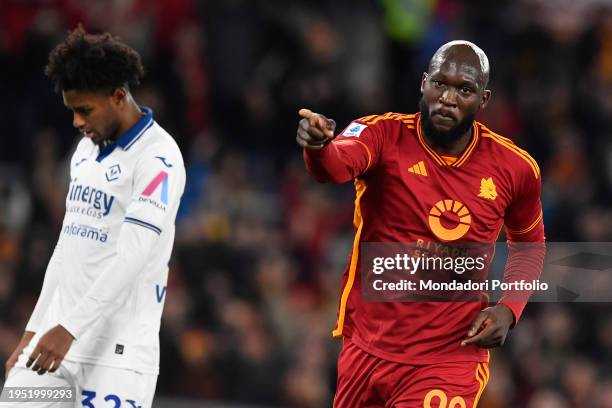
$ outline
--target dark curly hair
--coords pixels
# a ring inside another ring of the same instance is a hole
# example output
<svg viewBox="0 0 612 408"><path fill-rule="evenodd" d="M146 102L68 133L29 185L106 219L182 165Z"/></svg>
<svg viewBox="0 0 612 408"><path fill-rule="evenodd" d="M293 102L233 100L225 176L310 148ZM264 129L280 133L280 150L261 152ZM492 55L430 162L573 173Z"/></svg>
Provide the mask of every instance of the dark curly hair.
<svg viewBox="0 0 612 408"><path fill-rule="evenodd" d="M49 61L44 71L53 83L56 92L67 90L92 91L110 91L123 86L129 89L138 86L144 74L140 56L136 51L109 33L99 34L87 34L80 24L76 29L70 32L65 40L54 48L49 55Z"/></svg>

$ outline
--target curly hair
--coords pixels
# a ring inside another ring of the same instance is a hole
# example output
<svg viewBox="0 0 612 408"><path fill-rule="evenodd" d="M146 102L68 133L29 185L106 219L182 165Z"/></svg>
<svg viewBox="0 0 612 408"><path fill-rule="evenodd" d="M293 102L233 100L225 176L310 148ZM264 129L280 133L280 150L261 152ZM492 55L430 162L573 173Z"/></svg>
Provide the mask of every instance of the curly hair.
<svg viewBox="0 0 612 408"><path fill-rule="evenodd" d="M144 73L140 55L133 49L109 33L99 34L87 34L80 24L76 29L70 32L65 40L54 48L49 55L49 61L44 71L53 83L56 92L67 90L90 91L111 91L119 87L133 88L139 85Z"/></svg>

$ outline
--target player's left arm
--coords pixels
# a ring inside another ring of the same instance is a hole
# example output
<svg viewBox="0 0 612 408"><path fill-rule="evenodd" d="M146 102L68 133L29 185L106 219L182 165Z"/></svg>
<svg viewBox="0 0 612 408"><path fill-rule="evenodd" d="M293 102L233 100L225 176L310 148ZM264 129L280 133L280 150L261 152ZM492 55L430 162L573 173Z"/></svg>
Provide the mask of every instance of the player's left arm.
<svg viewBox="0 0 612 408"><path fill-rule="evenodd" d="M113 301L138 277L142 271L152 250L165 228L171 226L174 221L185 183L185 170L181 159L150 148L141 158L135 169L133 194L117 241L117 254L95 281L71 312L61 318L57 325L42 336L29 359L28 367L36 361L32 369L42 374L47 371L53 372L58 368L74 339L78 339L99 319L105 315L112 314L120 305ZM147 194L147 190L155 190L155 200L152 194ZM154 203L149 200L159 201Z"/></svg>
<svg viewBox="0 0 612 408"><path fill-rule="evenodd" d="M509 254L504 273L504 282L517 282L523 280L527 282L538 279L542 270L545 254L545 240L541 198L541 180L538 166L525 166L517 177L514 200L508 208L504 220L504 225L508 243ZM483 309L469 329L468 337L461 345L475 344L481 347L489 348L503 345L509 330L518 322L530 296L532 291L505 291L497 305Z"/></svg>

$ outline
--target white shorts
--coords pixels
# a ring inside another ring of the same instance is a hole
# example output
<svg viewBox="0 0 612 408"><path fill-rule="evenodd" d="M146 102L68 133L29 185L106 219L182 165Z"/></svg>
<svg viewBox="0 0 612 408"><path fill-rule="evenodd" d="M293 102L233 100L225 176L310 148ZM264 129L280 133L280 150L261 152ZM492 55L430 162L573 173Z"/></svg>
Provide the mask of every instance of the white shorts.
<svg viewBox="0 0 612 408"><path fill-rule="evenodd" d="M41 387L45 388L58 387L73 387L75 394L74 402L0 402L0 408L16 407L41 408L138 408L151 408L156 386L157 374L145 374L130 370L83 363L78 363L64 360L58 370L54 373L47 373L40 375L30 369L18 366L12 368L4 384L5 392L7 387L13 387L17 389L21 387Z"/></svg>

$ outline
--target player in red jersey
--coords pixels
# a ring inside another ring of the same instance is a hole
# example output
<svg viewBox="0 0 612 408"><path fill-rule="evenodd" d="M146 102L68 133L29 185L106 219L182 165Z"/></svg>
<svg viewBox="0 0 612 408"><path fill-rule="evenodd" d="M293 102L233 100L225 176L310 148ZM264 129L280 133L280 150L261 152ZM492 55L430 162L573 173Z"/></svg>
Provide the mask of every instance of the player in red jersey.
<svg viewBox="0 0 612 408"><path fill-rule="evenodd" d="M448 408L475 407L489 378L489 348L502 345L510 328L518 322L526 302L503 298L495 305L475 302L367 302L363 300L360 285L360 244L368 242L444 242L495 242L503 226L508 238L509 256L504 275L504 281L536 280L543 264L544 232L540 196L541 188L540 171L534 159L511 142L474 120L478 111L485 108L492 94L487 88L490 64L483 50L465 40L444 44L433 56L421 83L420 112L415 114L389 113L364 117L352 122L334 138L335 121L305 109L300 110L301 119L297 133L297 142L302 147L307 170L319 182L343 183L353 180L357 192L354 220L356 231L352 253L344 277L334 336L343 337L343 347L339 357L337 390L334 402L335 407L425 407ZM513 248L523 242L530 242L543 250L520 253Z"/></svg>

